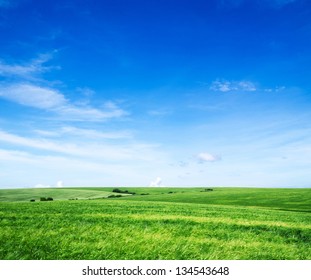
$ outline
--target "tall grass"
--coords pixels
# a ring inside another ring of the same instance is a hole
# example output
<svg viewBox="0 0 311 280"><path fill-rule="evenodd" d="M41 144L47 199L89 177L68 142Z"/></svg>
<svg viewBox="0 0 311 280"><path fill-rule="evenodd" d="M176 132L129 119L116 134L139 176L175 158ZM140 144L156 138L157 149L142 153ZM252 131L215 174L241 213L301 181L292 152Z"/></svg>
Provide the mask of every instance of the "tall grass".
<svg viewBox="0 0 311 280"><path fill-rule="evenodd" d="M311 215L307 212L274 210L255 207L214 205L190 203L147 201L136 201L119 199L113 199L41 202L32 203L28 202L20 202L0 203L0 259L158 259L311 259Z"/></svg>

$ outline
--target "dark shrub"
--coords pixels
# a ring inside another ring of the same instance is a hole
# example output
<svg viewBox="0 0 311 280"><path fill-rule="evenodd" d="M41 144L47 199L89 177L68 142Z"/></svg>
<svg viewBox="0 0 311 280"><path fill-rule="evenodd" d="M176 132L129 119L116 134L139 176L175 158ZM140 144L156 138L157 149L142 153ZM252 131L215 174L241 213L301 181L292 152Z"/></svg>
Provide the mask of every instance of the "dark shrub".
<svg viewBox="0 0 311 280"><path fill-rule="evenodd" d="M128 190L124 190L124 191L117 188L116 188L112 190L112 192L119 193L130 194L134 195L136 193L134 192L129 192Z"/></svg>
<svg viewBox="0 0 311 280"><path fill-rule="evenodd" d="M48 200L44 197L40 197L40 201L46 201Z"/></svg>
<svg viewBox="0 0 311 280"><path fill-rule="evenodd" d="M106 198L115 198L122 197L122 195L110 195Z"/></svg>
<svg viewBox="0 0 311 280"><path fill-rule="evenodd" d="M30 202L35 202L35 199L31 199Z"/></svg>
<svg viewBox="0 0 311 280"><path fill-rule="evenodd" d="M45 200L49 201L53 201L53 198L51 197L49 197Z"/></svg>

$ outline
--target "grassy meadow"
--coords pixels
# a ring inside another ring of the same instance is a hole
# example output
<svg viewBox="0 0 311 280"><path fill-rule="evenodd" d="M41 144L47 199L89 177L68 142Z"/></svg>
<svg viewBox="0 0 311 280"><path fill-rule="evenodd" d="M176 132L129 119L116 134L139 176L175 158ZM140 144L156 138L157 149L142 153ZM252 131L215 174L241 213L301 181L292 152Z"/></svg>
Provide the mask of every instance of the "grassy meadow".
<svg viewBox="0 0 311 280"><path fill-rule="evenodd" d="M115 194L112 188L63 188L61 189L28 189L0 190L0 260L13 259L17 260L28 259L91 259L95 260L108 259L116 260L131 259L177 259L181 260L202 259L226 259L230 260L259 259L294 259L298 260L311 259L311 189L216 188L209 192L202 188L120 188L122 197L110 197ZM53 197L54 201L39 201L41 197ZM136 193L129 195L125 190ZM29 200L36 199L35 203Z"/></svg>

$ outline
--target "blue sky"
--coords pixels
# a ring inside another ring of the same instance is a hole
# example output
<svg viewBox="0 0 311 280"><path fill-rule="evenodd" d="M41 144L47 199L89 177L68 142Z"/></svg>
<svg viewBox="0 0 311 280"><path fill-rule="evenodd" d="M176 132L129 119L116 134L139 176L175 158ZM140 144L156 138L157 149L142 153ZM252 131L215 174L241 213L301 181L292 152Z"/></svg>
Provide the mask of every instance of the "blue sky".
<svg viewBox="0 0 311 280"><path fill-rule="evenodd" d="M149 0L117 0L63 1L0 0L0 188L59 186L245 186L272 187L310 187L311 159L311 4L308 0L186 0Z"/></svg>

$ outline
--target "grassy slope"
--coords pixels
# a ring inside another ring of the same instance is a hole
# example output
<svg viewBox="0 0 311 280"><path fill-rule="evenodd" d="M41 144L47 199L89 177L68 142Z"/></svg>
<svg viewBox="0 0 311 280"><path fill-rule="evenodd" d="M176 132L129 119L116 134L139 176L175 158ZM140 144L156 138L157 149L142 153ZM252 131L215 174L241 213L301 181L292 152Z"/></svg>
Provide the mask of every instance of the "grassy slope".
<svg viewBox="0 0 311 280"><path fill-rule="evenodd" d="M49 203L31 203L27 202L11 203L0 203L0 259L7 259L311 259L311 254L310 244L311 240L310 213L290 212L242 207L180 203L126 201L117 199L111 200L69 201L57 201Z"/></svg>
<svg viewBox="0 0 311 280"><path fill-rule="evenodd" d="M106 197L112 193L108 190L104 189L97 189L69 188L64 188L60 189L56 188L37 188L35 189L14 189L0 190L0 201L28 201L31 199L39 200L41 196L42 197L51 197L55 200L60 200L77 199L75 198L82 199L88 199L101 198Z"/></svg>
<svg viewBox="0 0 311 280"><path fill-rule="evenodd" d="M311 222L310 205L310 189L230 189L220 188L210 192L199 192L203 189L169 189L161 188L135 189L137 195L114 199L41 202L34 203L26 202L0 202L0 259L311 259ZM81 191L111 192L111 188L94 189L86 188L84 189L71 189L71 191ZM280 208L295 211L281 211L274 208ZM138 195L148 191L151 195ZM58 195L64 190L60 189Z"/></svg>
<svg viewBox="0 0 311 280"><path fill-rule="evenodd" d="M153 190L149 191L150 195L142 196L134 196L123 198L121 199L127 199L141 201L155 201L178 202L186 203L207 204L227 205L248 206L265 207L284 210L291 210L311 212L311 188L305 189L280 189L254 188L214 188L214 191L208 192L204 192L202 188L194 189L171 189L167 190L163 188L161 193L159 192L162 188L158 188L155 192ZM148 192L148 188L142 191ZM135 192L140 193L138 188Z"/></svg>
<svg viewBox="0 0 311 280"><path fill-rule="evenodd" d="M65 200L78 198L79 199L99 198L103 198L116 193L112 193L113 188L104 187L106 188L95 187L73 187L71 188L35 188L13 189L0 189L0 202L11 201L29 201L30 199L34 199L38 200L42 197L52 197L57 200ZM153 194L159 194L164 190L157 188L119 188L122 190L136 191L140 194L141 193L151 192ZM166 192L170 191L174 191L179 190L174 188L165 188Z"/></svg>
<svg viewBox="0 0 311 280"><path fill-rule="evenodd" d="M204 188L146 188L119 188L122 190L128 190L137 194L135 195L126 196L120 199L143 201L155 201L203 204L231 205L244 206L265 207L284 210L291 210L311 212L311 188L301 189L282 189L278 188L273 189L263 188L214 188L214 191L208 192L204 192ZM116 193L112 193L113 188L64 188L60 189L22 189L0 190L0 201L28 201L33 198L38 199L43 196L44 197L50 196L57 200L67 200L72 198L85 199L103 198Z"/></svg>

